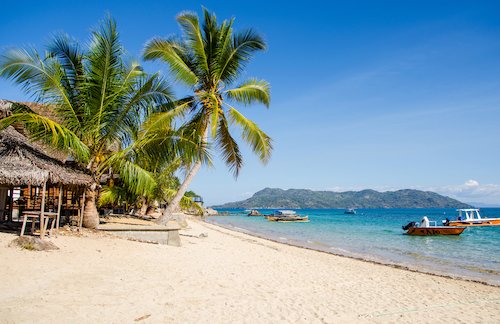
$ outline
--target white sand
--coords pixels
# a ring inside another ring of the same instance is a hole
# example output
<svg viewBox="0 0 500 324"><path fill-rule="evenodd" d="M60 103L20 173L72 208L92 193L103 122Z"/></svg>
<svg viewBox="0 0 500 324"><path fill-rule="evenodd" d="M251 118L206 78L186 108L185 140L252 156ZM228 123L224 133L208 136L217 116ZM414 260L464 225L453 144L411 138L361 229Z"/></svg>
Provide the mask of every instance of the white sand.
<svg viewBox="0 0 500 324"><path fill-rule="evenodd" d="M62 249L49 252L35 252L6 247L15 235L0 233L0 323L130 323L136 321L143 323L322 323L370 322L455 323L500 323L500 288L412 272L280 244L238 233L207 224L191 222L192 228L187 234L194 235L204 232L209 236L205 238L182 236L183 246L179 248L97 236L83 237L62 236L51 240Z"/></svg>

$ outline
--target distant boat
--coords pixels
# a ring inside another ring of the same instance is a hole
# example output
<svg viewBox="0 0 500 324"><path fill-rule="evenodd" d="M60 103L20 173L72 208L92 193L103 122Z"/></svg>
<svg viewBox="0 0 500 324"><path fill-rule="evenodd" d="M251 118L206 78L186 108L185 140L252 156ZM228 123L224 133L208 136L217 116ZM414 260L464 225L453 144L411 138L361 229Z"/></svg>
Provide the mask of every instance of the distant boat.
<svg viewBox="0 0 500 324"><path fill-rule="evenodd" d="M297 215L295 211L289 210L278 210L273 214L266 217L269 221L282 222L308 222L308 216L305 216Z"/></svg>
<svg viewBox="0 0 500 324"><path fill-rule="evenodd" d="M465 227L461 227L455 226L456 227L444 226L437 226L435 221L429 221L425 215L420 223L416 222L410 222L406 226L402 226L403 230L407 231L406 234L410 235L423 236L446 235L460 235L465 229Z"/></svg>
<svg viewBox="0 0 500 324"><path fill-rule="evenodd" d="M449 220L447 219L442 223L446 226L453 226L451 227L458 226L500 226L500 218L482 218L480 214L479 209L457 209L458 215L456 220Z"/></svg>
<svg viewBox="0 0 500 324"><path fill-rule="evenodd" d="M346 210L345 208L344 214L356 214L356 210L353 208L347 208Z"/></svg>

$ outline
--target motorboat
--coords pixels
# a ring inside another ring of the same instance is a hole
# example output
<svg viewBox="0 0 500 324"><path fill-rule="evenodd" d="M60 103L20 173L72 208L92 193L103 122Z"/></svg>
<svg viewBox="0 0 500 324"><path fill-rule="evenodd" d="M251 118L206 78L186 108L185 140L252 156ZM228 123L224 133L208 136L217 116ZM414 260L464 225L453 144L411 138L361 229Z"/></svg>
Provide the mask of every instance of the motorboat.
<svg viewBox="0 0 500 324"><path fill-rule="evenodd" d="M344 214L356 214L356 210L353 208L347 208L346 210L345 208Z"/></svg>
<svg viewBox="0 0 500 324"><path fill-rule="evenodd" d="M273 214L266 217L269 221L282 222L308 222L308 216L305 216L297 215L295 211L289 210L278 210Z"/></svg>
<svg viewBox="0 0 500 324"><path fill-rule="evenodd" d="M451 220L447 219L443 221L443 225L455 227L456 226L500 226L500 218L489 218L485 217L483 218L480 214L479 209L457 209L458 215L456 220Z"/></svg>
<svg viewBox="0 0 500 324"><path fill-rule="evenodd" d="M436 221L430 221L425 215L420 223L416 222L411 222L401 228L406 231L406 234L411 235L423 236L442 235L460 235L466 228L462 226L437 226Z"/></svg>

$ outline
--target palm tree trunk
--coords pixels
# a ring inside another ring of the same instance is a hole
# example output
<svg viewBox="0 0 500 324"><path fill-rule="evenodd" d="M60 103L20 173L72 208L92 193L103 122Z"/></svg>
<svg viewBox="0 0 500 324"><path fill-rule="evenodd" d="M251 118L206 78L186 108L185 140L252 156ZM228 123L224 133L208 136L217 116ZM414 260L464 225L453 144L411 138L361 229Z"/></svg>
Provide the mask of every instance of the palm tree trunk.
<svg viewBox="0 0 500 324"><path fill-rule="evenodd" d="M142 204L141 207L139 214L139 215L143 216L146 215L147 209L148 211L148 206L146 197L143 196L141 199Z"/></svg>
<svg viewBox="0 0 500 324"><path fill-rule="evenodd" d="M86 189L85 198L85 206L83 216L83 226L87 228L94 229L99 225L99 215L97 210L95 201L97 196L96 186L95 184Z"/></svg>
<svg viewBox="0 0 500 324"><path fill-rule="evenodd" d="M202 164L202 160L196 162L191 170L190 170L176 194L163 213L156 222L161 225L165 225L169 221L173 220L177 222L180 226L184 228L188 225L183 214L180 213L180 202L188 188L194 177L200 169ZM203 131L203 144L204 146L208 139L208 126Z"/></svg>
<svg viewBox="0 0 500 324"><path fill-rule="evenodd" d="M201 161L198 161L189 172L183 182L176 194L163 213L158 219L157 222L158 224L165 225L168 221L173 220L177 221L181 227L187 227L187 224L183 215L173 215L180 212L180 202L182 198L187 190L194 177L197 173L201 167L202 163Z"/></svg>

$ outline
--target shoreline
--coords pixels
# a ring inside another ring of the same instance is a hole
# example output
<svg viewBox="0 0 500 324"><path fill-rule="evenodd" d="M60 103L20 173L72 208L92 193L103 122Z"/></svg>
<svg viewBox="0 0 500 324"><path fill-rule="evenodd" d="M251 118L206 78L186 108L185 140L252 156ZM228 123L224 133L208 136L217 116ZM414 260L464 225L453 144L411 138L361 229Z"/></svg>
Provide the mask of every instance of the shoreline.
<svg viewBox="0 0 500 324"><path fill-rule="evenodd" d="M211 225L235 232L270 241L276 243L307 250L319 252L340 257L369 263L407 271L417 273L449 279L476 283L492 287L500 288L500 284L497 284L480 280L457 275L453 275L416 269L405 265L380 261L359 257L349 255L345 255L331 251L322 250L303 245L286 242L253 232L240 228L232 226L226 226L222 224L206 222L206 219L201 221L206 224Z"/></svg>

